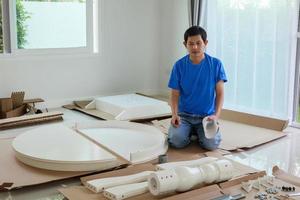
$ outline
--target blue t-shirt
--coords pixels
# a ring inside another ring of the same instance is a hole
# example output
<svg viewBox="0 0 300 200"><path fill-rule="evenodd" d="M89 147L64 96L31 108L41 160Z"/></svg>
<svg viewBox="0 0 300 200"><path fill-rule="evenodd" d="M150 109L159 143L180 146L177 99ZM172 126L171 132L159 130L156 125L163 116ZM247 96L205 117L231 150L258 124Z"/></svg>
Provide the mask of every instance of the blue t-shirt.
<svg viewBox="0 0 300 200"><path fill-rule="evenodd" d="M205 116L214 114L215 110L215 88L218 81L222 80L227 83L227 80L223 65L219 59L212 57L205 53L205 58L198 64L193 64L188 55L187 55L180 59L174 64L170 78L168 86L169 88L177 90L180 92L179 101L179 105L178 111L196 115Z"/></svg>

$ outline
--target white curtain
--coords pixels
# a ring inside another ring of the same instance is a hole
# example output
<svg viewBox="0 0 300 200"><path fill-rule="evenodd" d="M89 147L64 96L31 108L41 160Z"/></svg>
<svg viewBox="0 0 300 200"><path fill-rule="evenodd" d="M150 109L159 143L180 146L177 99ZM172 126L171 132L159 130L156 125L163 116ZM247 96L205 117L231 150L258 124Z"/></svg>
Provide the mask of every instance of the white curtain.
<svg viewBox="0 0 300 200"><path fill-rule="evenodd" d="M256 114L281 118L288 118L289 87L289 83L291 76L291 56L293 52L292 43L296 37L297 27L297 22L298 0L208 0L206 4L207 13L206 20L206 29L208 33L208 53L221 59L225 67L227 75L228 81L225 85L225 102L224 107L230 109L243 111Z"/></svg>

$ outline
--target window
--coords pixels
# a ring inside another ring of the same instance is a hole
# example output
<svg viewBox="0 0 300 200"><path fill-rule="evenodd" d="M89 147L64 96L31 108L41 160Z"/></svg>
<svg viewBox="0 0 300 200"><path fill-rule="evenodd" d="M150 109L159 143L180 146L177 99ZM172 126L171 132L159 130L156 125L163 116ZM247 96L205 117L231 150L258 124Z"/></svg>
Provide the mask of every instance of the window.
<svg viewBox="0 0 300 200"><path fill-rule="evenodd" d="M247 0L209 0L207 4L208 8L207 24L208 38L209 42L208 49L209 53L219 58L223 61L228 77L228 83L225 84L225 100L224 107L235 110L240 110L255 114L288 119L289 97L289 89L292 69L291 64L292 47L295 43L297 12L298 0L255 0L251 1Z"/></svg>
<svg viewBox="0 0 300 200"><path fill-rule="evenodd" d="M97 37L94 33L93 21L97 19L95 14L97 1L95 0L1 0L8 4L8 9L1 9L7 13L1 16L9 18L2 28L9 29L9 34L4 34L3 37L4 44L8 43L8 45L2 45L2 50L7 53L15 53L17 54L37 52L66 52L70 51L75 52L94 52L94 42L96 42Z"/></svg>

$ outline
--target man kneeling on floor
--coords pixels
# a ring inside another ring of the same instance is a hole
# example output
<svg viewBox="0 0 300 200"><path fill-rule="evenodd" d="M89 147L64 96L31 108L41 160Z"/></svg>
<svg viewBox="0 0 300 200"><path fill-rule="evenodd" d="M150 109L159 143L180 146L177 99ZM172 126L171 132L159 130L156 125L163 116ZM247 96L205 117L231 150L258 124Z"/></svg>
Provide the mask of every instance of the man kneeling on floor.
<svg viewBox="0 0 300 200"><path fill-rule="evenodd" d="M177 148L182 148L187 146L190 142L192 133L195 133L198 137L199 143L201 147L210 150L217 149L221 141L221 134L217 128L212 137L207 137L206 130L204 132L202 121L208 121L205 126L217 126L217 121L220 115L224 99L224 84L227 80L223 65L220 60L205 53L205 49L208 43L206 31L202 28L198 26L193 26L186 30L183 43L189 53L175 63L172 70L168 86L171 90L171 100L172 118L168 136L168 141L171 146Z"/></svg>

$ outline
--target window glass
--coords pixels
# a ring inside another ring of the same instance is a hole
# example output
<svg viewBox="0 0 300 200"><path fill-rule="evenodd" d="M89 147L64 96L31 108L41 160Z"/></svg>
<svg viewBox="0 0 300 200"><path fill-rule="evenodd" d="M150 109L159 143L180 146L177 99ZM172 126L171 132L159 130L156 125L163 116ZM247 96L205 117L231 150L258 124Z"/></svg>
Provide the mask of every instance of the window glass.
<svg viewBox="0 0 300 200"><path fill-rule="evenodd" d="M17 26L17 45L19 49L63 48L83 47L87 47L86 36L86 0L16 0Z"/></svg>
<svg viewBox="0 0 300 200"><path fill-rule="evenodd" d="M231 109L269 116L283 118L287 118L288 114L289 84L290 77L289 76L292 39L295 34L294 20L297 19L297 0L278 0L274 1L268 0L210 0L208 3L208 8L207 27L209 44L208 45L207 52L221 59L224 64L227 75L228 81L225 85L225 98L224 107Z"/></svg>

